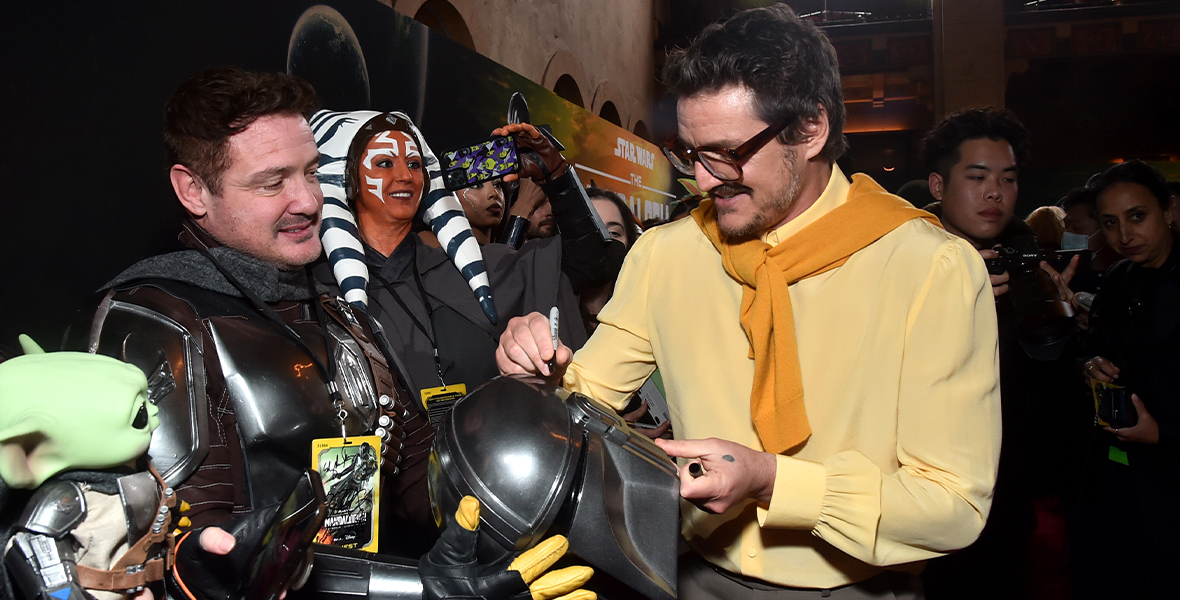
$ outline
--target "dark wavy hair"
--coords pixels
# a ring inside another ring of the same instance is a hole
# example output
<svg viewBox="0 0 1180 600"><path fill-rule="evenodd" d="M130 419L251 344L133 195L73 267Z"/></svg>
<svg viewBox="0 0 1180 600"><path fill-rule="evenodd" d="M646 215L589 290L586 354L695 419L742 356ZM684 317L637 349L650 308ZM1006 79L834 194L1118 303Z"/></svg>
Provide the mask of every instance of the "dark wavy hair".
<svg viewBox="0 0 1180 600"><path fill-rule="evenodd" d="M164 107L164 131L165 155L169 165L181 164L192 170L214 194L220 195L223 175L230 165L229 138L247 128L258 118L274 114L298 114L308 117L318 106L318 99L312 86L303 79L278 72L254 72L235 67L219 67L197 73L181 83Z"/></svg>
<svg viewBox="0 0 1180 600"><path fill-rule="evenodd" d="M639 227L633 212L621 196L618 193L592 185L586 188L586 194L591 200L598 198L607 200L615 204L623 218L623 224L625 232L626 245L629 250L638 239L640 234Z"/></svg>
<svg viewBox="0 0 1180 600"><path fill-rule="evenodd" d="M1095 205L1095 195L1092 189L1084 187L1070 189L1056 204L1067 211L1076 206L1085 206L1088 214L1092 219L1097 220L1097 215Z"/></svg>
<svg viewBox="0 0 1180 600"><path fill-rule="evenodd" d="M801 126L804 120L818 119L821 105L828 114L829 136L820 155L831 161L838 159L847 149L847 141L843 133L845 115L840 74L835 50L825 34L809 21L801 20L785 3L743 11L726 21L710 25L685 49L677 49L670 54L663 70L663 80L672 93L680 97L692 96L704 92L715 92L729 86L740 85L753 91L757 117L769 125L787 117L795 120L777 139L784 144L795 143L801 136Z"/></svg>
<svg viewBox="0 0 1180 600"><path fill-rule="evenodd" d="M1160 205L1163 210L1168 210L1171 204L1170 191L1167 180L1157 169L1140 160L1133 160L1113 165L1105 171L1091 178L1086 187L1092 192L1094 199L1103 191L1115 183L1125 182L1138 184L1148 189Z"/></svg>
<svg viewBox="0 0 1180 600"><path fill-rule="evenodd" d="M987 138L994 141L1005 140L1013 150L1018 168L1027 161L1029 154L1028 144L1029 136L1027 129L1011 111L991 107L963 109L947 117L924 137L921 144L923 164L929 172L935 172L945 178L949 176L950 169L961 160L961 146L964 141Z"/></svg>

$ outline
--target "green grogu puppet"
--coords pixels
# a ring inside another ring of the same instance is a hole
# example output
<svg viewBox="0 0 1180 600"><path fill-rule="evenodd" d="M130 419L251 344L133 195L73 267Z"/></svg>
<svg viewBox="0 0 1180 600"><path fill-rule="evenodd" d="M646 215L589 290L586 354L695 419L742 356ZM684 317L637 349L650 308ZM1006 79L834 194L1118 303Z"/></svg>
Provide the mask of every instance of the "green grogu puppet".
<svg viewBox="0 0 1180 600"><path fill-rule="evenodd" d="M157 407L148 402L146 377L138 368L106 356L75 352L46 353L27 335L19 338L26 355L0 363L0 478L13 488L36 488L51 476L68 469L101 469L131 462L147 452L152 433L159 424Z"/></svg>
<svg viewBox="0 0 1180 600"><path fill-rule="evenodd" d="M168 544L170 512L176 496L143 459L158 423L158 408L149 402L147 379L138 368L109 357L77 352L46 353L27 336L19 337L25 355L0 363L0 509L5 508L6 495L21 499L24 509L17 521L0 523L0 542L6 569L0 569L0 595L42 599L88 598L113 599L136 593L163 576L164 561L159 557ZM33 489L32 495L11 493L4 488Z"/></svg>

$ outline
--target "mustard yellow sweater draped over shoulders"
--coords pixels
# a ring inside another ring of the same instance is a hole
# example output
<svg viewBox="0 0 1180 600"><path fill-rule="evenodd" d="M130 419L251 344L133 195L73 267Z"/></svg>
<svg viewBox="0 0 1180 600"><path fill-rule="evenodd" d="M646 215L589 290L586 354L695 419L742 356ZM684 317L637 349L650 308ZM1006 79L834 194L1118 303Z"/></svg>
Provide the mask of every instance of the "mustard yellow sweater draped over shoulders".
<svg viewBox="0 0 1180 600"><path fill-rule="evenodd" d="M769 507L759 508L752 501L715 516L683 503L683 530L692 547L709 561L725 569L781 585L827 588L867 579L891 564L917 569L921 561L967 545L977 536L987 517L999 448L999 399L995 312L987 273L977 252L967 243L922 219L909 219L852 255L840 266L788 285L806 417L812 434L804 442L778 454L775 486ZM599 315L601 326L577 354L564 384L620 408L658 364L665 384L674 430L679 439L718 437L766 451L750 413L756 366L740 318L745 288L726 273L720 254L696 223L687 219L645 232L628 256L611 301ZM847 202L850 184L837 167L816 205L762 238L773 247L779 245Z"/></svg>
<svg viewBox="0 0 1180 600"><path fill-rule="evenodd" d="M788 285L843 265L851 255L869 245L910 219L923 219L940 226L937 218L888 193L869 177L855 176L846 201L774 247L757 238L734 240L720 232L713 200L706 200L691 215L720 254L725 271L743 286L740 321L750 342L755 371L751 402L752 421L767 452L780 453L804 441L811 433L803 401L803 393Z"/></svg>

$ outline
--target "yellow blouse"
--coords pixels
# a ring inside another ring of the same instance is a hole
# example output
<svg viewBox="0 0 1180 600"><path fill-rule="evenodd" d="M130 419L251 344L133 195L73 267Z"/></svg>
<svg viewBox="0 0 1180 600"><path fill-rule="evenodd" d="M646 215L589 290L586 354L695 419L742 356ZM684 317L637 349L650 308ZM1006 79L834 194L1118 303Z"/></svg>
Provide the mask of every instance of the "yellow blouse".
<svg viewBox="0 0 1180 600"><path fill-rule="evenodd" d="M773 497L767 510L751 501L715 516L682 502L683 531L690 544L709 561L732 572L794 587L829 588L867 579L888 566L921 561L969 545L982 529L990 504L1000 445L1000 416L996 317L987 272L977 252L965 241L923 221L911 220L856 254L841 267L790 286L807 412L813 435L788 455L779 455ZM565 377L565 387L591 395L619 408L659 365L665 386L677 439L724 438L762 451L750 417L753 362L738 317L742 288L724 272L718 253L690 218L646 232L629 254L610 302L599 315L600 327L575 357ZM801 215L763 237L773 246L845 201L850 184L837 167L820 199ZM894 567L913 571L921 565Z"/></svg>

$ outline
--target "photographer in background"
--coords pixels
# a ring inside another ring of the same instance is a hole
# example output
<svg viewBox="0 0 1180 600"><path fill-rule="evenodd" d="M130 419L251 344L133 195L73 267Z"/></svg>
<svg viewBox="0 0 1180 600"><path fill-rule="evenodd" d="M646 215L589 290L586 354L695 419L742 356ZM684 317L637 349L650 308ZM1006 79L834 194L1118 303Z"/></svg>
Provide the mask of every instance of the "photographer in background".
<svg viewBox="0 0 1180 600"><path fill-rule="evenodd" d="M1016 598L1024 596L1028 540L1036 526L1033 498L1040 491L1033 486L1055 470L1052 460L1039 462L1060 447L1056 415L1062 414L1053 407L1055 364L1032 360L1020 342L1017 324L1021 319L1009 294L1013 273L990 271L999 325L1000 378L1003 428L1000 461L991 514L977 542L960 552L931 562L923 576L929 598ZM926 208L939 216L946 230L970 242L984 259L996 259L1005 248L1036 250L1036 243L1029 225L1014 217L1018 189L1017 175L1028 154L1028 132L1010 111L991 108L960 110L937 125L923 140L923 159L929 171L929 191L941 204ZM1042 263L1055 283L1069 282L1076 260L1060 275Z"/></svg>
<svg viewBox="0 0 1180 600"><path fill-rule="evenodd" d="M1169 573L1180 561L1180 551L1174 541L1180 536L1180 514L1174 505L1180 492L1180 356L1180 260L1172 227L1176 208L1162 174L1143 162L1133 161L1112 166L1090 183L1100 225L1108 244L1127 258L1108 269L1102 289L1094 300L1090 333L1083 348L1085 374L1093 380L1125 386L1113 395L1124 394L1133 416L1097 431L1089 458L1086 482L1071 540L1071 554L1075 568L1075 593L1078 598L1139 597L1148 598L1170 597L1174 590Z"/></svg>

